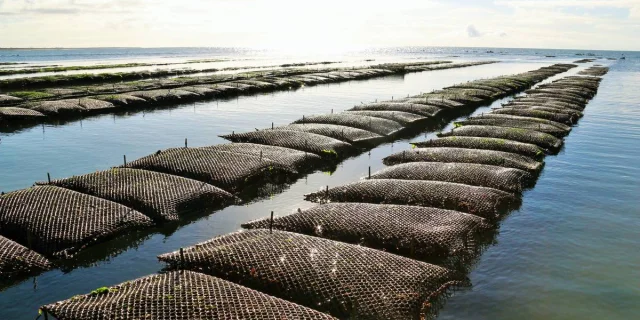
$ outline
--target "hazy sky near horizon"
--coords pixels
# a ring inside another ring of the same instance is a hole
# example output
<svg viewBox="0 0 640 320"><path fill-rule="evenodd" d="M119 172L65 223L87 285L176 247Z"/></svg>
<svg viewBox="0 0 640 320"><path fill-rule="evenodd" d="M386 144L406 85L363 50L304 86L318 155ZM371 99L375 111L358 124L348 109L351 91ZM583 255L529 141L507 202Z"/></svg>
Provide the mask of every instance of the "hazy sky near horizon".
<svg viewBox="0 0 640 320"><path fill-rule="evenodd" d="M328 52L367 47L408 46L470 46L593 49L640 50L640 0L426 0L360 1L338 0L311 1L287 0L0 0L0 47L67 47L132 46L138 47L179 46L235 46L303 51Z"/></svg>

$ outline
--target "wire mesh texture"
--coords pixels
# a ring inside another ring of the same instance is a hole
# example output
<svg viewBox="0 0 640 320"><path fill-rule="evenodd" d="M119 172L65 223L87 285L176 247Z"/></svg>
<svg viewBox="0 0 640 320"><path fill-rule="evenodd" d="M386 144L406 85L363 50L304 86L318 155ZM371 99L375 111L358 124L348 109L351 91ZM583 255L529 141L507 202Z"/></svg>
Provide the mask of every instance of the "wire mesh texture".
<svg viewBox="0 0 640 320"><path fill-rule="evenodd" d="M69 178L51 181L51 185L65 188L119 203L139 211L158 222L179 221L180 217L190 213L202 211L209 208L219 208L236 201L235 197L228 192L206 183L173 175L144 170L125 168L114 168L112 169ZM48 184L48 182L42 182L38 184Z"/></svg>
<svg viewBox="0 0 640 320"><path fill-rule="evenodd" d="M152 221L141 213L125 206L107 200L66 189L53 186L36 186L30 188L7 193L0 197L0 234L21 244L39 253L57 258L66 258L70 257L79 251L95 243L101 242L129 231L152 226Z"/></svg>
<svg viewBox="0 0 640 320"><path fill-rule="evenodd" d="M293 123L305 124L308 123L319 123L339 125L347 126L369 131L385 136L390 136L398 133L406 127L395 121L374 117L343 112L338 114L328 114L308 116L303 116L303 118L295 121Z"/></svg>
<svg viewBox="0 0 640 320"><path fill-rule="evenodd" d="M558 127L558 126L538 122L519 119L497 118L471 118L461 121L455 123L456 126L464 126L468 125L479 126L494 126L532 130L552 135L557 138L560 138L568 134L569 131Z"/></svg>
<svg viewBox="0 0 640 320"><path fill-rule="evenodd" d="M290 124L285 126L275 127L274 130L282 130L306 132L322 135L352 144L377 144L387 139L383 136L370 131L360 129L346 126L338 125L314 123L308 123L306 124Z"/></svg>
<svg viewBox="0 0 640 320"><path fill-rule="evenodd" d="M14 107L0 107L0 121L21 120L35 119L45 117L43 113L33 110L24 108Z"/></svg>
<svg viewBox="0 0 640 320"><path fill-rule="evenodd" d="M531 130L519 128L482 125L462 125L448 132L439 133L438 137L457 136L479 137L486 138L495 138L516 141L530 144L534 144L541 148L553 153L557 153L563 144L563 140L546 133L540 132L535 130Z"/></svg>
<svg viewBox="0 0 640 320"><path fill-rule="evenodd" d="M299 170L303 170L307 169L313 165L321 162L322 158L318 155L289 148L259 144L245 143L227 143L229 144L224 144L202 147L202 148L211 150L228 152L245 154L260 157L261 155L266 158L285 166Z"/></svg>
<svg viewBox="0 0 640 320"><path fill-rule="evenodd" d="M501 114L505 114L518 116L531 117L545 119L569 125L573 124L578 120L577 116L568 114L551 112L543 110L529 109L521 109L505 107L499 109L493 110L494 113Z"/></svg>
<svg viewBox="0 0 640 320"><path fill-rule="evenodd" d="M525 188L533 186L535 180L534 176L523 170L489 165L470 163L413 162L409 162L388 167L371 175L370 179L390 179L413 180L426 180L459 183L468 185L492 188L512 193L521 193Z"/></svg>
<svg viewBox="0 0 640 320"><path fill-rule="evenodd" d="M344 113L375 117L394 121L399 123L403 126L407 127L415 125L419 123L423 123L430 118L413 113L401 111L366 111L347 111Z"/></svg>
<svg viewBox="0 0 640 320"><path fill-rule="evenodd" d="M13 241L2 236L0 236L0 283L9 280L18 276L46 270L51 268L51 262L41 255Z"/></svg>
<svg viewBox="0 0 640 320"><path fill-rule="evenodd" d="M253 155L220 151L203 148L174 148L158 152L126 164L122 167L150 170L181 176L208 183L229 192L238 192L252 184L264 181L280 181L298 174L294 169L280 164L265 157L261 158Z"/></svg>
<svg viewBox="0 0 640 320"><path fill-rule="evenodd" d="M249 230L219 237L189 248L159 256L160 260L168 263L170 268L181 268L218 276L263 292L328 313L339 318L366 319L418 319L420 315L429 312L429 301L445 291L450 286L466 284L467 280L463 275L441 267L365 247L316 237L276 230Z"/></svg>
<svg viewBox="0 0 640 320"><path fill-rule="evenodd" d="M434 181L387 179L371 179L348 184L323 190L305 195L305 200L322 203L333 202L354 202L388 204L413 205L453 210L474 214L487 219L495 219L503 213L520 205L520 199L513 194L495 189L448 182Z"/></svg>
<svg viewBox="0 0 640 320"><path fill-rule="evenodd" d="M425 207L396 205L387 205L363 203L331 203L316 206L287 216L277 217L272 221L268 218L261 219L242 224L242 227L249 229L274 229L310 235L348 243L362 245L424 260L437 259L467 254L476 250L476 238L478 234L488 229L490 225L477 216L456 211Z"/></svg>
<svg viewBox="0 0 640 320"><path fill-rule="evenodd" d="M335 318L311 309L214 277L190 271L176 271L162 274L153 275L126 282L112 287L97 289L89 294L75 296L69 299L40 307L44 311L61 320L157 319L185 320L200 319L239 319L274 320L285 319L326 320Z"/></svg>
<svg viewBox="0 0 640 320"><path fill-rule="evenodd" d="M489 150L513 153L529 157L533 159L541 159L544 155L544 151L536 145L509 140L494 138L478 137L456 136L450 137L442 137L425 141L417 142L412 142L413 147L426 148L448 147L452 148L479 149Z"/></svg>
<svg viewBox="0 0 640 320"><path fill-rule="evenodd" d="M484 114L473 116L468 118L468 120L493 120L516 121L523 121L532 122L536 124L540 124L548 126L552 126L557 128L563 131L567 134L572 130L572 127L567 125L556 122L549 120L537 118L529 117L515 116L502 114L488 113L482 113Z"/></svg>
<svg viewBox="0 0 640 320"><path fill-rule="evenodd" d="M356 151L351 144L332 138L314 133L297 131L281 130L262 130L221 136L223 138L232 142L238 142L260 144L276 146L294 149L319 155L324 158L337 159L345 157Z"/></svg>
<svg viewBox="0 0 640 320"><path fill-rule="evenodd" d="M347 111L397 111L410 113L415 114L426 117L434 117L438 116L443 109L439 107L432 105L410 103L394 102L379 102L375 103L357 105Z"/></svg>
<svg viewBox="0 0 640 320"><path fill-rule="evenodd" d="M553 106L549 104L530 106L532 105L521 105L513 104L515 105L506 106L506 108L513 109L525 110L538 111L542 111L554 114L566 115L571 116L574 122L583 116L582 112L572 108L568 108L561 106Z"/></svg>
<svg viewBox="0 0 640 320"><path fill-rule="evenodd" d="M392 165L410 162L444 162L449 163L453 162L464 163L473 163L520 169L536 175L542 170L544 163L535 160L529 157L513 153L500 151L477 149L442 147L430 147L426 148L419 148L408 151L404 151L393 154L383 159L384 165Z"/></svg>

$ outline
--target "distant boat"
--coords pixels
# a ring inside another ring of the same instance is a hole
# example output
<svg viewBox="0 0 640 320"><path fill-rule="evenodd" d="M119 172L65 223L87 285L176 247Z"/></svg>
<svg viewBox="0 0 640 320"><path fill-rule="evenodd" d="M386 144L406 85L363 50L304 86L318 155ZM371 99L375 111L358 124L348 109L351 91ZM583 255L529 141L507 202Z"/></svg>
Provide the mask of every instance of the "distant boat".
<svg viewBox="0 0 640 320"><path fill-rule="evenodd" d="M545 57L551 58L552 57L557 57L554 55L546 55Z"/></svg>
<svg viewBox="0 0 640 320"><path fill-rule="evenodd" d="M488 50L490 51L486 51L486 53L494 53L494 51Z"/></svg>

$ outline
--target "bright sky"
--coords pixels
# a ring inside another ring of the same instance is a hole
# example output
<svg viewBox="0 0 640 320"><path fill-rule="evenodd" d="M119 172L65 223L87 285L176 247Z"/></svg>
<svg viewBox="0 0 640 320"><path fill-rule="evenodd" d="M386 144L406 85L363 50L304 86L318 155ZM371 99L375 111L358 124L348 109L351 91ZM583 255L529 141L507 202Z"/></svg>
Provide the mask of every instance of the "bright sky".
<svg viewBox="0 0 640 320"><path fill-rule="evenodd" d="M355 1L341 0L306 1L300 0L0 0L0 47L75 47L124 46L147 47L211 46L234 46L285 49L301 48L323 51L370 47L405 46L468 46L640 50L640 0L383 0Z"/></svg>

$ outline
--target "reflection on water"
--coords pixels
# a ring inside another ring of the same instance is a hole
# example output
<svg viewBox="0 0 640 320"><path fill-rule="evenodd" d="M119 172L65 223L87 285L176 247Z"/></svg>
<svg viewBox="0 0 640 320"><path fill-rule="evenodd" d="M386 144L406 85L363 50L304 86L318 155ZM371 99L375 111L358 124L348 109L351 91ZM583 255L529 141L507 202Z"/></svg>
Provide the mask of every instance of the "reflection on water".
<svg viewBox="0 0 640 320"><path fill-rule="evenodd" d="M585 116L568 137L561 155L546 158L547 164L535 189L525 192L522 208L508 216L502 223L494 245L488 247L471 273L472 289L454 293L440 313L441 318L488 318L541 317L604 318L609 315L630 316L639 311L632 301L637 301L640 286L629 279L640 279L636 266L640 261L637 232L639 225L637 195L639 191L637 159L640 151L631 149L640 134L637 126L639 113L633 104L638 98L638 70L631 72L620 62L614 66L601 85L599 94L587 108ZM107 168L121 163L123 154L132 160L164 148L180 146L187 137L191 147L225 143L218 135L289 123L304 115L344 110L362 102L416 94L474 79L528 71L552 63L530 62L510 62L491 65L310 87L293 92L278 92L228 100L203 102L150 112L100 116L65 124L31 128L12 134L2 134L0 149L0 190L8 191L29 186L35 181L45 179L48 171L55 177L64 177ZM409 148L408 142L423 140L435 135L430 132L380 146L343 162L331 174L315 172L284 187L262 192L263 200L230 207L211 215L197 216L170 230L157 230L145 235L134 235L136 241L115 241L97 246L79 257L87 261L86 266L66 271L55 270L39 275L37 290L28 280L0 293L0 319L32 319L40 305L157 272L162 268L155 256L239 229L240 223L267 216L272 210L279 216L314 205L302 200L304 194L357 180L367 174L369 165L374 172L383 168L382 157Z"/></svg>

